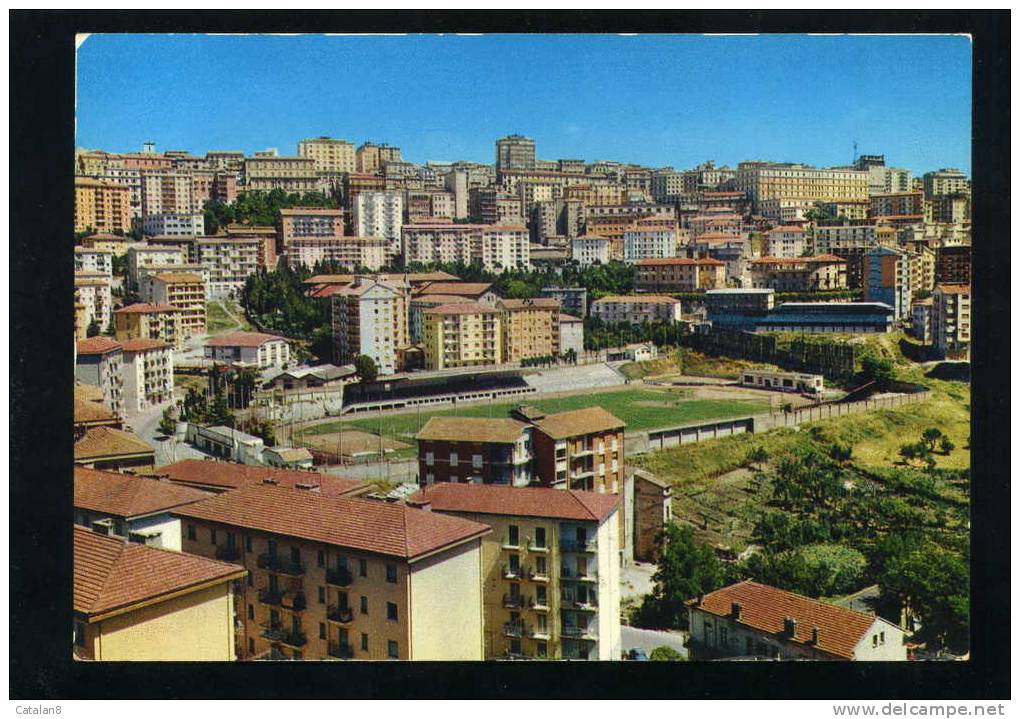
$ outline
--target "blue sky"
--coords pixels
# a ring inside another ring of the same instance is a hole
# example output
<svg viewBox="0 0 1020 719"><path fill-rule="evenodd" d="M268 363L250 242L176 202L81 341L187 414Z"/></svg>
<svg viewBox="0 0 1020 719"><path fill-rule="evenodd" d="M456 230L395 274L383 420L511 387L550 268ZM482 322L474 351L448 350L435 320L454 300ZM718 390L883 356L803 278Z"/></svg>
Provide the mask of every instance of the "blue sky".
<svg viewBox="0 0 1020 719"><path fill-rule="evenodd" d="M685 169L707 159L732 165L746 159L804 162L821 166L850 163L855 139L861 154L886 154L887 163L922 172L951 165L970 173L971 97L971 50L968 38L956 36L617 36L613 35L365 36L314 36L93 35L78 49L77 146L115 151L137 150L148 139L165 149L253 151L273 147L293 155L299 139L322 135L397 145L412 162L465 159L492 163L495 139L515 131L535 138L539 158L609 159Z"/></svg>

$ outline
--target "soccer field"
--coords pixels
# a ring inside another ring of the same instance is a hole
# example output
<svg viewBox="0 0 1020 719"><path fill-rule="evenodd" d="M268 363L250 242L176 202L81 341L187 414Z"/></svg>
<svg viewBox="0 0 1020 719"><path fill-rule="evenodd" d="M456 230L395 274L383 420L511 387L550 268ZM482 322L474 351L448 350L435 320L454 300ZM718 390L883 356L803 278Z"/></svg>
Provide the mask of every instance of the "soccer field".
<svg viewBox="0 0 1020 719"><path fill-rule="evenodd" d="M343 429L358 429L404 441L412 441L419 430L432 416L452 416L506 418L512 408L522 403L535 406L545 412L550 413L600 406L624 421L629 431L641 431L692 422L750 415L768 411L769 403L764 400L734 399L690 399L686 390L637 388L508 403L474 404L456 408L394 414L344 421ZM339 430L341 422L332 422L307 428L306 435L335 433Z"/></svg>

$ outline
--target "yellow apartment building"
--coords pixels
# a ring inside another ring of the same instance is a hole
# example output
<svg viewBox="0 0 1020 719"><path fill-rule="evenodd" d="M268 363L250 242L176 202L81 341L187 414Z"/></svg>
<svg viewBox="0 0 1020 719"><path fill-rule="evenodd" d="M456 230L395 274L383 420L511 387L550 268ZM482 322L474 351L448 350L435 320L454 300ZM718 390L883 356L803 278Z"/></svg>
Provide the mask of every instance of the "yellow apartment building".
<svg viewBox="0 0 1020 719"><path fill-rule="evenodd" d="M500 364L503 348L502 341L501 312L494 307L476 302L456 302L424 310L424 344L426 369L440 369Z"/></svg>
<svg viewBox="0 0 1020 719"><path fill-rule="evenodd" d="M103 661L234 661L235 649L232 585L245 577L245 569L237 565L125 541L77 526L73 529L73 653L77 659Z"/></svg>
<svg viewBox="0 0 1020 719"><path fill-rule="evenodd" d="M327 174L351 173L356 171L356 152L353 144L345 140L326 137L301 140L298 145L298 157L314 159L316 171Z"/></svg>
<svg viewBox="0 0 1020 719"><path fill-rule="evenodd" d="M532 299L506 299L498 301L497 306L502 312L503 362L515 362L532 357L560 356L560 331L559 326L560 304L558 300L551 298L534 298Z"/></svg>
<svg viewBox="0 0 1020 719"><path fill-rule="evenodd" d="M250 485L174 510L181 519L185 552L237 562L249 570L248 579L238 594L236 612L242 626L238 632L239 656L244 659L480 660L483 652L483 625L481 585L481 539L492 531L487 525L406 506L367 499L324 496L307 488L280 486L270 482Z"/></svg>
<svg viewBox="0 0 1020 719"><path fill-rule="evenodd" d="M101 233L127 232L131 227L130 189L125 185L84 177L75 177L75 218L74 229L76 233L91 230Z"/></svg>
<svg viewBox="0 0 1020 719"><path fill-rule="evenodd" d="M425 487L408 502L436 514L447 514L489 525L494 531L482 540L485 659L540 659L617 660L621 658L618 496L548 488L520 488L492 485L439 483Z"/></svg>
<svg viewBox="0 0 1020 719"><path fill-rule="evenodd" d="M154 304L169 305L178 310L180 330L184 338L206 333L206 291L204 279L199 274L179 272L159 273L152 277L152 292Z"/></svg>
<svg viewBox="0 0 1020 719"><path fill-rule="evenodd" d="M141 339L162 340L177 349L183 348L184 336L181 329L180 310L170 304L144 303L136 303L114 311L115 337L118 341Z"/></svg>

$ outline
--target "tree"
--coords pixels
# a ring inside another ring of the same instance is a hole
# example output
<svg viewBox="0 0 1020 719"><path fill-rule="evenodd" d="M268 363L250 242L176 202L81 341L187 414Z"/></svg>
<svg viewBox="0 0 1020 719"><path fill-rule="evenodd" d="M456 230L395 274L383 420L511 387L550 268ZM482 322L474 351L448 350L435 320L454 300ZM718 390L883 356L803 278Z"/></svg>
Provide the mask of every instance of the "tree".
<svg viewBox="0 0 1020 719"><path fill-rule="evenodd" d="M893 365L891 360L869 356L862 359L862 374L865 380L875 382L879 388L886 388L895 378L895 374Z"/></svg>
<svg viewBox="0 0 1020 719"><path fill-rule="evenodd" d="M937 441L944 436L939 429L932 427L924 430L922 434L922 440L927 444L930 451L934 451Z"/></svg>
<svg viewBox="0 0 1020 719"><path fill-rule="evenodd" d="M176 430L176 421L173 416L171 407L166 407L163 412L158 427L159 430L163 435L170 436L174 434Z"/></svg>
<svg viewBox="0 0 1020 719"><path fill-rule="evenodd" d="M367 355L359 355L355 361L355 371L360 381L365 382L372 382L378 377L378 368L373 358Z"/></svg>
<svg viewBox="0 0 1020 719"><path fill-rule="evenodd" d="M87 337L91 337L98 336L101 332L101 328L96 318L94 316L88 326L86 332Z"/></svg>
<svg viewBox="0 0 1020 719"><path fill-rule="evenodd" d="M653 649L648 658L652 661L686 661L686 657L676 650L667 646L660 646Z"/></svg>
<svg viewBox="0 0 1020 719"><path fill-rule="evenodd" d="M944 455L948 455L955 449L955 445L948 436L942 436L939 444L940 450Z"/></svg>
<svg viewBox="0 0 1020 719"><path fill-rule="evenodd" d="M759 470L761 470L763 464L768 461L769 457L768 451L763 446L758 446L751 450L748 454L746 461L751 464L756 465Z"/></svg>
<svg viewBox="0 0 1020 719"><path fill-rule="evenodd" d="M681 526L671 522L664 531L662 548L658 567L653 577L655 584L653 592L645 597L635 616L639 626L666 628L681 628L686 626L688 620L685 602L702 594L713 591L722 585L724 577L723 567L711 548L696 541L693 530L690 526Z"/></svg>
<svg viewBox="0 0 1020 719"><path fill-rule="evenodd" d="M849 462L852 457L853 449L851 445L844 445L836 443L830 447L829 452L830 457L837 462L842 463Z"/></svg>

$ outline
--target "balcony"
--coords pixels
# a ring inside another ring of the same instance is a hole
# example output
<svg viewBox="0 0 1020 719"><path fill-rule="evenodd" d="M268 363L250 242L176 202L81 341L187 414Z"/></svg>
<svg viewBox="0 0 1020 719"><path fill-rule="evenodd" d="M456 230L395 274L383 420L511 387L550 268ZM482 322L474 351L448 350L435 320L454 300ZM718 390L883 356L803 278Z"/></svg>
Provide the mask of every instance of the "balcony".
<svg viewBox="0 0 1020 719"><path fill-rule="evenodd" d="M561 552L570 553L597 553L597 541L593 539L581 541L576 539L561 538L560 543L560 548Z"/></svg>
<svg viewBox="0 0 1020 719"><path fill-rule="evenodd" d="M521 653L515 653L507 651L502 655L501 659L505 661L529 661L534 659L535 657L529 654Z"/></svg>
<svg viewBox="0 0 1020 719"><path fill-rule="evenodd" d="M329 642L327 651L328 655L333 658L346 660L353 659L354 655L353 647L350 644L337 642Z"/></svg>
<svg viewBox="0 0 1020 719"><path fill-rule="evenodd" d="M350 571L344 567L337 567L335 568L327 569L326 576L326 580L327 584L339 587L349 587L353 581L353 577Z"/></svg>
<svg viewBox="0 0 1020 719"><path fill-rule="evenodd" d="M523 637L529 631L523 622L506 622L503 626L504 635L517 638Z"/></svg>
<svg viewBox="0 0 1020 719"><path fill-rule="evenodd" d="M562 626L561 632L561 637L573 639L581 639L589 641L597 641L597 635L593 627Z"/></svg>
<svg viewBox="0 0 1020 719"><path fill-rule="evenodd" d="M598 608L598 602L596 598L592 596L585 599L575 599L561 601L561 607L582 611L591 612L597 612Z"/></svg>
<svg viewBox="0 0 1020 719"><path fill-rule="evenodd" d="M260 569L264 569L276 573L292 576L302 576L305 572L303 565L273 554L262 554L258 556L257 565Z"/></svg>
<svg viewBox="0 0 1020 719"><path fill-rule="evenodd" d="M574 451L571 456L573 458L581 458L594 455L594 448L590 446L588 447L582 447Z"/></svg>
<svg viewBox="0 0 1020 719"><path fill-rule="evenodd" d="M335 605L331 605L328 609L327 614L327 620L341 624L350 624L353 620L353 610L349 607L339 607Z"/></svg>
<svg viewBox="0 0 1020 719"><path fill-rule="evenodd" d="M236 561L240 559L241 555L241 550L239 546L217 546L215 554L215 558L224 561Z"/></svg>
<svg viewBox="0 0 1020 719"><path fill-rule="evenodd" d="M527 547L529 552L548 553L549 549L547 544L538 545L533 539L529 539L527 543Z"/></svg>
<svg viewBox="0 0 1020 719"><path fill-rule="evenodd" d="M520 550L520 543L519 539L513 541L509 538L505 537L500 547L505 550Z"/></svg>
<svg viewBox="0 0 1020 719"><path fill-rule="evenodd" d="M301 647L305 645L307 641L307 637L303 631L285 628L281 623L265 622L261 624L262 630L261 636L266 639L293 647Z"/></svg>
<svg viewBox="0 0 1020 719"><path fill-rule="evenodd" d="M597 583L598 580L597 575L588 573L580 573L573 571L566 567L561 567L561 579L566 581L575 582L586 582Z"/></svg>
<svg viewBox="0 0 1020 719"><path fill-rule="evenodd" d="M275 606L281 606L285 592L281 589L264 588L259 590L258 595L259 602L265 604Z"/></svg>
<svg viewBox="0 0 1020 719"><path fill-rule="evenodd" d="M531 598L521 595L517 595L505 594L503 598L503 606L512 609L517 609L534 606L534 602Z"/></svg>
<svg viewBox="0 0 1020 719"><path fill-rule="evenodd" d="M288 592L283 595L280 604L282 608L297 612L303 611L307 606L306 598L303 592Z"/></svg>
<svg viewBox="0 0 1020 719"><path fill-rule="evenodd" d="M519 579L523 577L524 568L519 566L515 567L510 565L504 565L502 569L502 575L504 579Z"/></svg>

